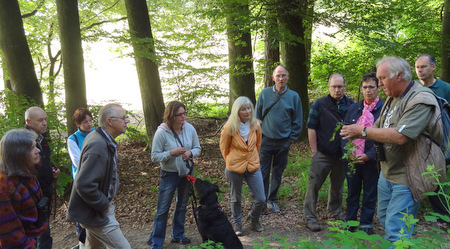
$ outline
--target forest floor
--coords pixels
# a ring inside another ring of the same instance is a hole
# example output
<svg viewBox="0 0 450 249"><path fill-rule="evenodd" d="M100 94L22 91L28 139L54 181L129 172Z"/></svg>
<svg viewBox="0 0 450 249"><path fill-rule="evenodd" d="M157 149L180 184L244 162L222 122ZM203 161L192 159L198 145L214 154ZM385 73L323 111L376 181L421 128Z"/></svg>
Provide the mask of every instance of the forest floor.
<svg viewBox="0 0 450 249"><path fill-rule="evenodd" d="M151 163L149 151L144 151L145 144L137 142L121 142L118 149L120 180L119 192L114 201L116 205L116 217L125 236L133 249L150 248L146 243L152 229L153 221L153 216L156 211L158 186L159 182L159 164ZM325 235L330 232L326 216L326 203L319 202L317 214L322 227L322 231L313 233L308 230L303 220L302 201L294 200L280 202L281 212L277 214L268 211L261 217L261 222L264 227L264 231L260 233L250 230L250 225L248 221L243 222L244 236L239 237L245 248L253 248L256 242L261 246L263 240L272 242L268 244L266 248L280 248L280 239L274 239L273 235L285 238L291 242L297 242L302 238L308 238L312 241L322 241L329 238ZM202 149L201 156L195 160L197 169L202 178L209 178L220 187L224 194L219 197L223 211L230 217L228 185L224 175L225 164L220 152L218 143L220 135L219 129L225 120L217 120L197 119L191 121L198 133ZM57 202L51 217L51 231L53 239L53 249L68 249L77 244L78 239L75 233L75 224L66 220L65 216L67 199L57 198ZM171 223L171 217L168 221L166 237L164 248L186 248L202 244L193 215L191 204L189 204L186 216L185 235L192 240L191 244L186 246L170 243ZM305 142L296 142L291 147L291 152L309 153L309 148ZM424 220L422 215L417 226L419 230L430 230L435 224ZM243 201L243 214L247 213L251 206L251 200L247 197ZM383 230L375 217L374 233L383 236ZM289 184L295 185L294 180L284 176L283 181ZM303 200L303 196L297 197L297 199ZM325 188L320 191L327 191Z"/></svg>

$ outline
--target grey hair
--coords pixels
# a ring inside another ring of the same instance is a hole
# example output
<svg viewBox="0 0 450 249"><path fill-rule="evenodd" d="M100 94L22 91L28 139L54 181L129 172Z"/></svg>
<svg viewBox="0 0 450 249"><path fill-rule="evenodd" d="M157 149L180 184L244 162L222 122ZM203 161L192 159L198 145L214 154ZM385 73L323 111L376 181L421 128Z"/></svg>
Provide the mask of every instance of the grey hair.
<svg viewBox="0 0 450 249"><path fill-rule="evenodd" d="M3 137L0 142L0 171L8 176L25 176L30 175L29 171L30 167L29 154L32 150L33 141L36 141L37 135L34 131L25 129L21 129L13 129L7 132Z"/></svg>
<svg viewBox="0 0 450 249"><path fill-rule="evenodd" d="M411 68L410 64L404 59L399 57L389 56L391 57L385 57L379 60L376 65L377 68L384 63L387 63L387 66L389 73L391 79L396 76L400 73L402 73L402 79L409 82L412 79Z"/></svg>
<svg viewBox="0 0 450 249"><path fill-rule="evenodd" d="M106 105L101 108L98 115L99 117L99 126L103 128L106 128L106 120L109 118L113 117L117 117L117 111L120 109L122 109L122 106L118 104L112 103Z"/></svg>

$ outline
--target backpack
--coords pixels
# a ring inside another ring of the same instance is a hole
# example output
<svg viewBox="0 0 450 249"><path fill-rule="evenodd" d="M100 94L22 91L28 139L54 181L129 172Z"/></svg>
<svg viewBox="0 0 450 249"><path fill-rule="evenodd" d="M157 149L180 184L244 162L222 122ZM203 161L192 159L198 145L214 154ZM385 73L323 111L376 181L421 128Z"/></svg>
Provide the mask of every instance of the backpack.
<svg viewBox="0 0 450 249"><path fill-rule="evenodd" d="M444 99L440 97L436 96L436 98L440 108L441 114L442 124L443 122L444 139L441 148L442 151L444 155L446 161L446 165L450 165L450 104Z"/></svg>
<svg viewBox="0 0 450 249"><path fill-rule="evenodd" d="M441 151L443 152L445 159L446 165L450 165L450 105L444 98L437 96L433 91L433 94L435 97L437 101L438 105L440 109L440 114L439 116L442 121L443 127L443 132L444 136L443 141L441 147ZM414 95L414 91L409 97L408 100ZM437 144L434 140L430 137L433 141ZM409 101L406 101L405 105L406 107L406 103Z"/></svg>

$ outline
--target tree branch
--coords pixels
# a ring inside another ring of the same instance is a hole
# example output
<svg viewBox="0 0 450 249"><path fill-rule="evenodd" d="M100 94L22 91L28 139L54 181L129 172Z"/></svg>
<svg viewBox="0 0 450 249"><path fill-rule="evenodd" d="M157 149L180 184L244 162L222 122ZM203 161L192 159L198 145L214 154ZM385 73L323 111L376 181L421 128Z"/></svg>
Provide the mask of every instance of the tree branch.
<svg viewBox="0 0 450 249"><path fill-rule="evenodd" d="M37 5L36 9L29 13L24 14L20 17L25 18L26 18L36 15L38 11L42 6L43 5L45 0L43 0Z"/></svg>
<svg viewBox="0 0 450 249"><path fill-rule="evenodd" d="M88 26L83 28L82 30L88 30L94 27L94 26L98 26L103 24L106 23L112 23L124 20L128 19L126 18L128 17L123 17L121 18L112 20L108 20L95 23L92 23L92 24Z"/></svg>

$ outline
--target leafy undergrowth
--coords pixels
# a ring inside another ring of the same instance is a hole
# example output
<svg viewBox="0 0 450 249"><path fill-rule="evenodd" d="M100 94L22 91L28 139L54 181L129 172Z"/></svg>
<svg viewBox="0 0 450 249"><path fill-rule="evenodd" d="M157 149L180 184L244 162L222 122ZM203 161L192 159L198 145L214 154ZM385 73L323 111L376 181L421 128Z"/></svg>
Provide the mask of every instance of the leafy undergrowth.
<svg viewBox="0 0 450 249"><path fill-rule="evenodd" d="M159 179L159 165L151 162L149 151L144 151L145 144L137 142L121 142L118 151L119 160L120 180L119 194L114 201L116 205L116 217L120 224L123 232L133 248L150 248L145 244L151 232L154 214L156 210ZM261 222L265 229L262 233L252 232L248 221L244 221L244 235L240 238L246 248L253 248L257 239L259 245L264 240L269 248L278 248L281 240L273 237L286 237L286 240L293 242L308 238L312 241L323 241L329 239L325 234L330 232L327 223L325 202L321 201L318 205L318 214L323 230L317 233L308 231L303 221L302 204L306 186L302 186L308 180L298 181L302 177L307 177L307 172L294 172L283 177L283 195L280 199L281 214L274 214L267 211L262 217ZM224 173L225 163L221 156L218 144L220 135L220 128L225 120L195 119L190 122L196 127L202 148L201 156L195 160L196 164L196 177L206 178L219 185L223 193L219 194L219 198L223 211L230 216L228 185ZM70 248L77 243L74 224L66 221L65 215L67 199L57 198L56 212L53 212L51 225L54 242L54 248ZM192 239L191 245L201 245L201 239L198 233L190 204L186 216L186 235ZM297 142L292 145L290 154L311 155L306 142ZM248 188L244 187L243 216L244 218L252 206ZM170 214L167 229L165 248L180 248L180 244L170 244L171 221ZM431 230L431 223L422 220L418 227L423 230ZM374 230L376 234L383 235L382 227L376 220ZM320 191L327 191L327 188Z"/></svg>

